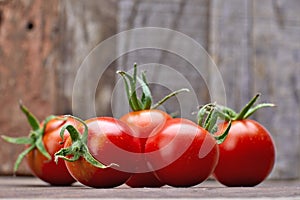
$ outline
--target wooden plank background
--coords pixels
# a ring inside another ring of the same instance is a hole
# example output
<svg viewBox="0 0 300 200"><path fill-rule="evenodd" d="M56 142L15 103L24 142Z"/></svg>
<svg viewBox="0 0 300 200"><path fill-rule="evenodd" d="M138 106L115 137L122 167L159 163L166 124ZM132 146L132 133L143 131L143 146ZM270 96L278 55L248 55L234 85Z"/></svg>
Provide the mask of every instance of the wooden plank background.
<svg viewBox="0 0 300 200"><path fill-rule="evenodd" d="M28 134L29 128L17 105L19 98L41 119L52 113L60 114L69 113L74 109L84 118L92 116L93 105L81 104L72 105L72 93L76 74L85 57L103 40L121 31L149 26L162 27L178 31L191 37L206 49L220 70L225 85L227 105L239 110L257 91L262 93L261 101L275 102L277 107L273 109L263 109L253 116L269 129L275 139L277 150L276 166L271 177L287 179L300 177L300 45L300 0L230 0L226 1L216 0L139 0L92 0L88 1L68 0L45 2L38 0L0 1L0 100L2 107L0 118L0 133L14 136ZM117 59L108 66L103 66L94 59L94 66L105 68L104 74L102 75L95 94L88 89L92 87L88 81L76 88L83 93L82 102L88 102L95 97L96 115L114 115L113 111L123 107L127 99L123 96L114 97L120 101L112 101L111 96L114 91L116 81L120 78L114 74L117 68L129 70L134 62L141 64L156 63L172 67L187 77L196 93L200 104L209 101L209 92L201 77L195 76L189 62L171 53L150 49L131 52ZM11 174L14 160L22 148L0 141L0 174ZM168 92L166 88L154 87L155 99ZM119 46L112 45L107 52L111 53L124 45L121 40ZM177 101L173 100L164 109L171 111ZM29 174L24 163L18 173ZM157 74L166 78L168 74ZM209 80L214 84L214 76ZM96 69L91 68L89 73Z"/></svg>

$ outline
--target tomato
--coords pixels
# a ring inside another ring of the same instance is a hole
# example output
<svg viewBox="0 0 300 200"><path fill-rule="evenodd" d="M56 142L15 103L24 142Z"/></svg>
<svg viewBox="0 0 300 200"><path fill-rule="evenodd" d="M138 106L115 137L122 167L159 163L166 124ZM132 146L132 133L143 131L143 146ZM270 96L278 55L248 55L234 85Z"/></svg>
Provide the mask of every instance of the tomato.
<svg viewBox="0 0 300 200"><path fill-rule="evenodd" d="M142 150L143 152L145 148L146 141L151 134L153 135L161 129L165 124L168 119L172 119L170 115L160 110L150 109L152 110L144 110L133 112L128 113L121 117L120 120L124 122L132 129L134 137L140 138L139 139L141 144Z"/></svg>
<svg viewBox="0 0 300 200"><path fill-rule="evenodd" d="M120 118L120 120L126 123L132 130L133 136L139 139L143 154L145 151L145 146L146 142L151 134L153 135L162 129L168 119L171 119L171 116L166 113L162 111L153 109L154 110L143 110L129 113ZM145 160L139 164L138 169L135 174L131 176L131 178L125 183L129 186L134 187L160 187L164 185L155 175L152 171L148 166ZM142 156L144 160L144 155L142 155Z"/></svg>
<svg viewBox="0 0 300 200"><path fill-rule="evenodd" d="M247 119L233 121L227 137L223 143L219 145L220 155L218 164L214 172L214 177L221 183L227 186L254 186L262 182L270 173L274 165L275 159L275 146L270 134L261 124L253 120ZM220 127L226 126L226 122L220 125Z"/></svg>
<svg viewBox="0 0 300 200"><path fill-rule="evenodd" d="M15 164L14 169L14 173L16 172L23 158L26 158L27 163L31 171L35 176L48 183L52 185L70 185L76 181L69 173L64 162L60 161L57 163L54 162L54 154L61 149L64 145L61 138L60 133L61 129L64 125L71 124L77 127L78 123L71 118L64 116L50 116L46 118L44 122L40 123L39 122L32 113L30 113L26 107L20 104L20 108L26 116L28 121L32 128L32 129L28 137L13 138L5 136L1 137L8 142L19 144L25 144L26 146L25 150L20 154ZM66 131L63 136L68 137L69 135Z"/></svg>
<svg viewBox="0 0 300 200"><path fill-rule="evenodd" d="M202 182L208 178L214 170L217 163L219 154L216 140L204 129L188 119L175 118L167 121L163 129L147 140L145 150L147 160L155 171L155 173L160 180L168 185L176 187L187 187L196 185Z"/></svg>
<svg viewBox="0 0 300 200"><path fill-rule="evenodd" d="M261 94L256 94L241 110L238 114L233 110L225 106L214 104L202 107L198 114L199 120L200 122L203 117L204 112L205 114L205 109L212 110L210 118L220 117L225 120L217 126L217 118L211 121L208 125L213 127L215 126L218 128L216 135L219 135L227 127L229 127L227 136L223 143L219 144L219 150L220 152L219 161L214 172L214 177L221 183L227 186L254 186L262 182L270 173L274 165L275 159L275 146L272 138L269 132L261 124L254 120L248 119L253 113L262 108L275 106L274 104L266 103L259 104L254 107L254 104ZM227 125L231 123L231 127Z"/></svg>
<svg viewBox="0 0 300 200"><path fill-rule="evenodd" d="M163 127L167 120L171 119L171 116L164 112L156 109L159 106L168 99L173 96L183 91L188 91L188 89L183 89L173 92L165 97L153 106L152 103L152 98L150 89L146 79L145 73L142 73L141 78L137 78L137 66L135 63L133 75L129 75L127 72L121 71L116 72L123 77L129 104L132 110L132 112L126 114L119 119L123 121L133 130L134 137L138 138L140 142L142 149L142 159L139 163L137 171L132 176L126 183L129 187L160 187L164 185L156 176L153 172L149 167L145 159L144 151L146 142L149 138L150 135L154 135ZM140 99L137 95L137 90L136 85L138 81L142 89L142 94Z"/></svg>
<svg viewBox="0 0 300 200"><path fill-rule="evenodd" d="M132 76L126 72L122 71L117 72L124 78L125 88L130 106L133 112L124 115L120 120L124 121L133 131L135 137L139 139L142 149L142 154L143 160L139 164L138 169L134 175L125 183L132 187L160 187L164 185L156 176L149 167L145 159L144 151L146 142L149 138L150 135L153 135L160 130L168 119L171 119L171 116L164 112L155 109L171 97L176 95L181 92L189 90L187 89L182 89L171 93L154 105L152 105L152 98L150 89L146 79L145 73L142 73L141 78L137 78L137 66L135 63L134 67L134 71ZM142 89L142 94L140 99L137 95L137 90L136 85L138 81Z"/></svg>
<svg viewBox="0 0 300 200"><path fill-rule="evenodd" d="M61 128L65 125L70 124L76 125L76 123L73 119L69 118L65 121L54 119L48 122L46 126L45 131L43 135L43 143L47 152L52 156L50 162L36 147L26 155L26 159L27 163L33 174L42 180L53 185L70 185L76 181L69 173L63 160L61 160L57 163L54 162L54 154L65 146L60 136L60 132ZM69 134L66 131L64 137L68 137Z"/></svg>
<svg viewBox="0 0 300 200"><path fill-rule="evenodd" d="M124 123L116 119L109 117L97 117L85 121L88 131L86 144L87 150L84 149L82 145L76 147L78 141L71 140L76 138L72 136L68 138L65 144L65 149L75 150L71 155L76 156L76 153L79 153L80 157L72 162L66 160L65 162L70 173L77 181L89 187L102 188L109 188L118 186L126 182L132 174L129 170L134 170L137 164L140 160L140 156L141 149L139 141L134 138L128 126ZM87 151L97 161L106 166L102 167L95 166L89 162L88 156L86 156ZM83 133L83 127L78 130ZM69 154L68 158L72 159ZM110 164L116 164L116 166Z"/></svg>

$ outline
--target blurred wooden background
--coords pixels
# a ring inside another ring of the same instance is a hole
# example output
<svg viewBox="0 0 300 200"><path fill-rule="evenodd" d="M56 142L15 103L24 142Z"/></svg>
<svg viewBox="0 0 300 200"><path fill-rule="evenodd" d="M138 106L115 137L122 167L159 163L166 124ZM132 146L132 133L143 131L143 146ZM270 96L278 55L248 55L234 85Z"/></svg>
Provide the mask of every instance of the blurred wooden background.
<svg viewBox="0 0 300 200"><path fill-rule="evenodd" d="M253 117L261 122L273 135L276 143L277 151L276 165L271 177L276 178L291 179L300 178L300 13L300 0L230 0L226 1L214 0L93 0L86 1L74 0L54 0L50 2L39 0L2 0L0 4L0 102L2 106L0 117L0 134L15 136L28 135L29 129L26 120L18 108L18 100L21 99L40 120L52 113L59 114L72 113L72 95L75 78L79 68L91 51L101 42L120 31L151 26L168 28L186 34L203 46L213 59L221 73L225 85L227 102L229 106L239 110L257 91L262 93L261 101L273 102L278 106L273 109L265 109L258 112ZM85 98L94 98L96 115L113 115L113 110L123 106L127 101L124 96L117 96L118 101L111 100L118 77L114 72L121 67L129 71L134 61L139 64L156 63L172 67L187 77L198 98L200 104L209 102L209 93L201 77L194 76L194 72L187 61L171 53L150 49L130 52L115 60L108 66L103 66L95 60L98 68L104 68L96 92L89 90L90 86L88 83L80 85L77 89L85 94ZM15 159L23 147L5 143L0 139L0 174L11 174ZM73 105L84 118L94 115L90 111L93 105ZM117 51L121 44L111 44L108 53L101 56L112 58L111 52ZM24 162L19 170L19 174L29 174ZM154 87L154 93L159 95L165 92L164 88ZM166 109L171 111L177 101L173 100Z"/></svg>

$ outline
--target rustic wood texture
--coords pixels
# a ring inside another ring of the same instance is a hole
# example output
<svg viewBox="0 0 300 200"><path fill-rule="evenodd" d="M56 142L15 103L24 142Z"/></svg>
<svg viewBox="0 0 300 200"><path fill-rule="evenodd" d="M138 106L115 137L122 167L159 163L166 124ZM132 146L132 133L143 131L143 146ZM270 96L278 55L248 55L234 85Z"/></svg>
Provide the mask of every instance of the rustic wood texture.
<svg viewBox="0 0 300 200"><path fill-rule="evenodd" d="M74 111L84 118L92 117L95 111L97 115L113 115L117 117L128 110L125 94L121 92L112 98L112 94L117 92L116 84L121 78L114 73L116 69L131 70L134 62L145 67L152 66L161 67L170 66L188 80L197 96L198 104L209 102L211 94L218 96L223 88L216 81L216 76L208 70L208 82L214 89L209 91L204 79L196 73L190 63L183 58L172 53L154 49L145 49L129 52L108 65L101 65L104 58L108 61L114 58L114 51L134 44L134 40L122 40L108 46L107 52L85 62L93 49L103 41L118 32L131 29L152 26L167 28L186 34L204 47L212 58L221 73L227 95L218 98L226 98L227 105L238 110L257 92L262 92L261 102L275 102L276 108L267 108L256 113L253 118L258 120L274 135L277 151L276 165L271 177L276 178L300 178L300 172L300 50L300 0L230 0L226 1L216 0L151 0L92 0L88 1L72 0L53 1L45 3L39 0L28 0L16 1L0 1L0 101L3 106L0 116L0 134L7 134L11 136L19 136L27 134L29 130L26 120L19 110L17 102L20 98L41 119L51 113L70 113ZM16 155L23 148L0 141L0 174L10 174ZM80 67L85 64L92 66L83 75L89 78L94 76L100 70L104 71L99 82L84 81L73 90L74 82ZM155 71L149 74L152 81L171 79L168 72ZM155 101L168 92L169 88L152 84ZM179 102L174 98L163 109L169 112L175 112ZM177 88L183 87L180 82L173 80L168 83ZM199 56L200 63L210 65L204 56ZM19 173L28 174L23 164ZM80 100L75 104L71 101L74 96ZM196 110L196 105L191 105L189 112ZM95 91L90 89L95 84L99 84ZM95 105L87 104L94 101Z"/></svg>
<svg viewBox="0 0 300 200"><path fill-rule="evenodd" d="M291 0L285 1L251 1L247 0L239 1L232 0L227 2L216 0L212 5L210 52L221 72L225 84L227 101L228 105L236 109L240 109L242 105L248 101L254 93L258 92L262 93L261 102L272 102L276 104L276 108L267 108L256 113L254 118L260 121L272 134L275 140L277 151L277 156L275 170L273 170L272 177L290 178L299 177L300 167L300 134L299 130L300 114L299 96L300 92L300 64L299 60L300 38L300 16L297 10L299 10L300 2Z"/></svg>
<svg viewBox="0 0 300 200"><path fill-rule="evenodd" d="M50 186L35 178L5 177L0 177L0 197L5 199L10 198L33 199L40 198L52 199L56 198L63 199L85 198L118 199L197 199L201 198L202 199L254 199L300 199L300 185L299 181L267 181L255 187L225 187L214 181L207 181L193 187L185 188L176 188L165 186L161 188L130 188L126 185L122 185L116 188L102 189L89 188L76 182L73 186L61 187Z"/></svg>
<svg viewBox="0 0 300 200"><path fill-rule="evenodd" d="M54 112L57 104L57 99L56 64L58 56L56 46L58 42L58 25L57 20L58 10L58 1L52 1L48 4L44 4L42 0L34 0L30 1L1 1L0 5L0 104L2 105L0 117L0 135L4 134L12 136L18 136L27 135L30 129L25 117L21 112L17 103L21 99L39 119L43 119L47 115ZM22 146L7 144L1 138L0 143L0 163L1 161L0 174L6 174L12 172L14 162L19 152L25 148ZM19 173L29 173L23 164L20 168Z"/></svg>
<svg viewBox="0 0 300 200"><path fill-rule="evenodd" d="M92 66L87 71L87 76L92 76L97 69L107 67L107 69L99 81L99 86L96 92L91 90L93 84L98 84L91 81L86 81L77 87L79 88L73 88L75 79L80 67L85 59L91 60L88 57L92 50L98 46L103 40L115 34L117 29L116 21L117 11L117 4L115 0L100 0L102 1L94 0L88 2L78 0L72 1L68 0L60 1L60 12L61 44L58 50L61 56L58 65L58 72L60 88L58 98L62 101L57 105L59 106L58 110L66 113L70 113L76 109L76 114L84 119L94 116L94 105L90 105L91 100L96 99L96 113L100 115L110 114L110 95L114 84L115 68L113 64L110 66L103 66L101 62L99 62L99 58L112 56L108 54L98 55L98 57L94 63L88 63ZM82 103L78 104L72 106L73 90L80 91L81 95L77 96ZM110 48L111 50L107 49L107 52L114 52L116 48L113 44Z"/></svg>
<svg viewBox="0 0 300 200"><path fill-rule="evenodd" d="M300 17L299 13L300 5L300 1L295 0L281 1L282 0L273 1L269 0L262 3L258 1L253 1L253 24L252 37L253 55L252 59L253 67L252 71L254 83L254 90L259 91L264 94L262 99L272 101L278 106L274 109L267 109L261 112L257 115L257 119L267 126L274 136L277 149L277 167L274 172L274 176L287 178L300 177L300 82Z"/></svg>
<svg viewBox="0 0 300 200"><path fill-rule="evenodd" d="M119 48L127 50L127 54L123 56L119 59L119 68L126 71L132 70L134 62L140 66L140 71L145 70L152 90L152 94L155 102L159 100L172 91L185 87L193 91L189 94L183 94L187 96L179 101L175 98L168 100L169 101L160 108L169 113L175 113L180 116L185 112L185 117L194 120L196 116L192 114L197 110L197 106L209 101L209 96L205 80L196 70L191 60L206 66L208 58L205 51L194 54L194 52L188 52L189 48L185 48L182 39L176 33L173 37L171 32L164 42L163 38L161 42L166 44L161 47L155 44L150 48L145 48L132 51L133 46L140 46L140 43L147 45L147 41L155 43L158 39L154 37L150 38L141 36L138 38L133 36L130 40L126 39L119 42ZM170 0L162 1L158 0L150 1L144 1L124 0L119 3L119 10L118 17L119 19L118 30L121 31L137 28L148 27L161 27L180 32L191 38L204 48L208 48L209 6L209 1L205 0L194 0L190 1L180 0ZM114 107L117 112L116 116L119 117L127 112L129 109L115 100ZM119 93L115 99L119 99L126 94L122 93L123 86L115 93ZM196 55L189 59L181 57L185 54ZM183 53L180 48L188 50ZM163 37L163 35L158 35L158 37ZM183 105L185 109L180 109ZM168 69L169 66L172 70Z"/></svg>
<svg viewBox="0 0 300 200"><path fill-rule="evenodd" d="M299 15L296 11L299 7L299 1L288 1L284 3L280 1L267 1L261 2L246 0L233 0L226 2L217 0L209 1L143 1L123 0L119 5L119 31L133 28L149 26L165 27L182 32L193 38L209 52L221 73L226 91L226 99L227 105L237 110L241 108L256 92L262 92L261 102L273 102L278 106L274 109L265 109L257 112L253 117L262 123L273 135L276 143L277 151L276 165L271 177L293 178L299 177L300 165L300 159L299 107L299 69ZM122 67L128 70L132 68L132 63L136 61L140 64L149 63L156 63L168 65L186 76L198 95L199 103L209 101L209 93L222 94L219 83L214 85L215 80L214 74L210 75L210 84L214 84L213 90L209 91L199 81L199 77L193 78L195 73L182 58L175 57L162 51L138 50L123 57L120 62ZM168 73L157 71L154 77L161 76L168 80ZM124 109L123 105L116 103L116 110ZM174 102L169 104L171 109L177 108ZM154 93L163 93L159 90L154 90ZM172 81L175 86L179 82ZM179 70L184 68L183 72Z"/></svg>
<svg viewBox="0 0 300 200"><path fill-rule="evenodd" d="M30 129L25 118L19 109L18 102L20 98L40 120L51 114L72 114L72 95L75 76L77 71L84 59L95 46L103 40L116 33L116 1L96 0L87 2L81 1L55 1L47 2L36 0L23 0L21 1L0 1L0 8L0 101L3 106L0 116L0 134L12 136L24 136L28 134ZM113 82L112 77L116 74L112 65L100 81L101 87L94 96L89 95L89 85L82 85L82 90L88 98L97 98L97 113L104 115L109 113L110 93ZM14 162L25 146L9 144L0 139L0 174L11 174ZM82 113L83 118L89 118L88 105L82 104L78 111ZM30 174L24 161L17 173L21 174Z"/></svg>

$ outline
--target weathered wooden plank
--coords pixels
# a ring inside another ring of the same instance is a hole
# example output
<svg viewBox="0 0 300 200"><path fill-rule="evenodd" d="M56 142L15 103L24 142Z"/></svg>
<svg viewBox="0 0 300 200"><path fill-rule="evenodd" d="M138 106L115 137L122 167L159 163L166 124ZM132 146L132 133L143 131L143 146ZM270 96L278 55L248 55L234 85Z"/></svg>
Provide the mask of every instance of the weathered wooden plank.
<svg viewBox="0 0 300 200"><path fill-rule="evenodd" d="M243 0L215 1L201 0L165 0L145 0L141 1L127 0L118 1L114 0L70 1L66 0L47 3L37 0L24 0L20 1L0 1L0 101L3 106L0 117L0 133L14 136L28 134L29 128L17 105L18 99L22 99L40 119L51 113L69 113L74 112L84 119L94 115L113 115L128 111L125 94L116 94L111 103L111 96L117 92L115 69L117 64L119 69L130 70L134 61L146 68L152 67L156 70L149 70L149 80L155 83L162 81L169 87L152 84L155 101L159 99L171 89L185 87L188 82L197 96L197 103L190 105L190 114L198 104L205 103L210 100L210 96L218 96L223 88L210 68L201 75L191 64L179 55L188 55L181 52L187 49L184 42L178 50L181 54L152 49L135 50L106 65L102 61L113 61L115 56L116 43L107 46L107 51L93 57L88 61L84 60L100 42L119 31L148 26L164 27L184 33L208 50L216 64L222 76L226 94L227 105L237 109L241 108L257 91L263 93L262 100L276 103L278 107L258 112L254 117L269 129L274 136L277 149L276 167L271 176L277 178L300 178L300 136L299 132L300 112L299 100L300 92L300 37L300 2L296 0L271 0L261 1ZM16 152L20 152L23 148L5 143L0 139L0 173L11 173L13 163L16 157ZM123 50L134 46L142 38L133 38L127 41L121 38L118 48ZM74 84L82 62L91 67L82 76L82 84ZM177 111L179 99L173 99L163 108L169 112ZM204 55L192 56L192 60L208 66L212 65ZM166 38L166 49L174 47L181 42ZM23 164L19 173L28 173ZM176 76L168 70L160 70L161 68L174 70ZM187 82L177 81L183 77ZM74 94L78 101L74 104ZM102 73L98 80L99 69ZM219 95L219 100L226 97ZM77 86L75 95L73 88ZM90 89L97 85L96 90ZM88 102L95 102L94 106Z"/></svg>
<svg viewBox="0 0 300 200"><path fill-rule="evenodd" d="M170 113L176 112L181 110L183 105L189 103L189 107L184 108L189 109L186 113L185 117L195 120L195 116L190 114L196 110L198 105L209 101L209 93L204 79L195 68L191 62L180 53L181 49L185 49L185 52L203 65L207 65L208 59L204 49L202 52L193 52L193 49L185 46L184 37L182 41L175 41L176 36L172 35L166 37L166 45L162 45L161 49L150 48L145 48L129 52L119 59L120 67L124 70L129 70L133 68L133 63L137 63L148 72L149 80L153 84L152 91L155 100L157 101L163 96L175 89L186 87L190 87L192 91L191 95L194 95L195 99L189 97L179 100L173 99L166 103L163 109ZM170 29L174 31L178 31L193 39L198 45L202 45L203 48L207 48L208 28L208 7L209 3L207 0L195 1L174 0L160 1L144 1L122 0L119 5L119 22L118 26L120 31L136 28L151 27L160 27ZM126 40L120 41L119 48L127 50L144 42L146 44L145 40L150 42L159 39L159 35L155 38L146 34L139 38L133 37L130 41ZM128 111L128 108L123 105L116 102L114 105L118 117ZM181 43L183 44L176 50L170 53L172 46Z"/></svg>
<svg viewBox="0 0 300 200"><path fill-rule="evenodd" d="M265 95L261 98L265 101L272 101L278 106L274 109L267 109L257 113L256 118L269 129L275 138L277 150L277 161L276 169L273 173L275 177L288 178L300 177L300 110L300 29L300 18L298 12L300 8L300 2L295 0L279 1L269 1L260 2L262 1L254 1L253 6L253 47L254 51L253 60L253 69L254 73L253 80L254 88Z"/></svg>
<svg viewBox="0 0 300 200"><path fill-rule="evenodd" d="M24 1L1 1L0 4L0 97L1 110L0 119L0 134L12 136L24 136L29 134L29 126L25 118L18 107L18 102L21 98L24 104L28 106L33 113L41 120L46 116L55 111L55 107L57 87L55 70L57 58L56 46L58 42L58 20L57 16L58 12L58 1L53 1L47 4L40 0ZM25 147L6 143L0 138L0 174L7 174L12 173L13 165L18 153ZM21 165L19 173L28 173L25 165Z"/></svg>
<svg viewBox="0 0 300 200"><path fill-rule="evenodd" d="M250 35L251 29L251 18L249 12L251 12L247 0L231 0L226 2L217 0L211 2L210 39L209 52L216 63L221 73L226 91L226 95L227 105L235 109L239 109L252 97L253 93L251 82L252 76L251 70L252 68L249 58L251 55L251 39ZM218 92L218 85L216 85L216 92Z"/></svg>
<svg viewBox="0 0 300 200"><path fill-rule="evenodd" d="M72 108L72 98L74 81L77 71L84 59L97 44L116 32L116 1L53 1L47 3L37 0L33 1L5 1L0 3L1 34L0 41L1 52L0 67L0 78L1 104L6 106L1 110L0 123L0 133L15 136L28 135L29 129L26 120L22 115L18 107L18 100L22 99L40 119L50 114L57 114L72 113L73 109L84 118L91 116L90 108L95 106L85 103L91 99L96 99L96 112L100 115L108 115L110 111L110 98L115 71L112 66L106 70L99 82L92 82L88 79L78 88L82 95L78 98L83 98L82 103L76 108ZM0 174L12 172L12 167L17 155L24 147L8 144L0 140L0 159L1 163ZM95 93L91 92L89 84L102 85ZM19 173L29 173L23 164ZM104 67L96 61L95 68ZM93 68L88 73L93 74Z"/></svg>
<svg viewBox="0 0 300 200"><path fill-rule="evenodd" d="M8 199L9 198L19 198L23 199L42 198L52 199L56 198L60 199L64 198L68 199L97 198L101 197L103 199L162 199L199 199L199 198L207 200L212 199L218 200L225 199L231 199L235 200L240 199L291 199L300 199L300 184L299 180L295 181L266 181L255 187L225 187L214 181L206 181L193 187L185 188L175 188L167 186L160 188L129 188L126 184L115 188L103 188L101 189L89 188L78 183L76 183L72 186L61 187L49 186L45 183L35 178L21 177L0 177L0 198Z"/></svg>
<svg viewBox="0 0 300 200"><path fill-rule="evenodd" d="M59 49L60 54L58 66L59 83L60 87L58 110L66 113L75 112L76 115L85 119L90 117L95 116L95 112L99 115L108 115L111 113L110 106L110 97L114 80L115 73L115 69L113 65L109 66L105 66L99 61L101 57L109 57L112 55L99 55L94 61L88 57L92 50L104 40L116 33L116 20L117 4L115 0L102 0L82 1L78 0L72 1L65 0L60 2L61 10L60 9L61 29L61 45ZM87 78L84 78L77 88L73 88L76 75L80 76L78 71L85 59L89 62L90 67L86 71ZM89 79L99 68L102 69L107 69L100 79L99 83ZM113 43L106 51L110 54L114 51L115 47ZM95 85L99 85L98 89L94 92L91 88ZM77 100L72 102L72 98ZM95 101L95 105L90 104Z"/></svg>
<svg viewBox="0 0 300 200"><path fill-rule="evenodd" d="M238 109L247 102L254 93L259 92L263 94L261 101L273 102L277 104L277 108L258 111L254 118L258 120L273 134L277 149L277 155L276 164L271 177L276 178L294 178L299 177L299 146L299 124L300 120L299 103L299 48L299 15L296 10L299 10L299 1L273 1L232 1L228 2L216 1L212 4L212 18L211 25L212 29L211 38L210 51L218 66L223 76L229 106Z"/></svg>

